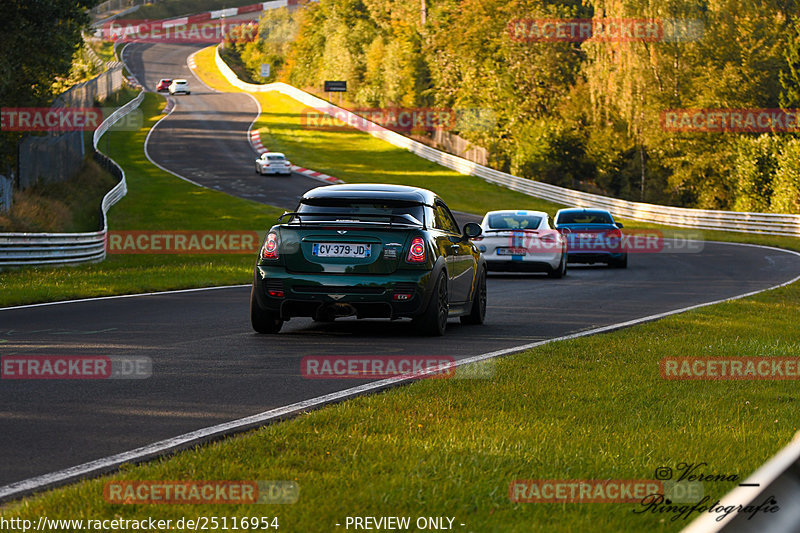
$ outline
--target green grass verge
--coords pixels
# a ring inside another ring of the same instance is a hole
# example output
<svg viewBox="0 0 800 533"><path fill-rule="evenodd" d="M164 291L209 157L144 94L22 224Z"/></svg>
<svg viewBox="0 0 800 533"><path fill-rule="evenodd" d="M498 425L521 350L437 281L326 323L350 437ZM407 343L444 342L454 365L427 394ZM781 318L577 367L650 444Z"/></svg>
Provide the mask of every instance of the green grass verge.
<svg viewBox="0 0 800 533"><path fill-rule="evenodd" d="M105 62L114 61L116 60L113 47L114 42L95 39L91 39L87 41L99 58Z"/></svg>
<svg viewBox="0 0 800 533"><path fill-rule="evenodd" d="M126 170L128 193L109 213L109 227L114 230L222 230L265 231L283 210L230 196L222 192L197 187L157 168L145 158L143 147L147 133L161 117L165 99L149 93L141 106L143 126L134 132L114 129L101 139L99 146ZM67 299L230 284L250 283L254 258L251 254L240 255L111 255L102 263L71 267L49 268L29 268L4 272L0 276L0 306L7 306Z"/></svg>
<svg viewBox="0 0 800 533"><path fill-rule="evenodd" d="M304 127L302 117L305 106L286 96L274 93L251 93L261 104L263 113L255 125L260 131L263 144L271 150L284 152L296 164L338 177L348 182L374 182L403 184L427 188L442 196L452 209L481 214L489 210L514 208L546 211L553 217L556 211L566 206L533 197L488 183L477 177L463 175L416 156L412 153L354 129L344 132L330 132L314 130ZM750 243L800 250L800 239L796 238L733 232L702 230L704 240ZM241 92L219 73L214 61L214 47L209 47L196 54L197 74L209 85L222 91ZM668 226L624 219L626 228L647 228L664 229Z"/></svg>
<svg viewBox="0 0 800 533"><path fill-rule="evenodd" d="M278 516L282 531L332 531L348 516L449 516L466 525L464 532L593 531L677 531L689 523L670 514L635 514L635 503L511 503L508 498L509 483L516 479L653 479L656 467L668 466L676 470L679 462L706 463L701 472L734 474L742 480L791 439L799 427L795 414L800 405L795 381L666 381L659 376L659 361L666 356L797 356L800 336L800 287L796 284L750 298L697 310L613 333L555 343L498 360L493 379L430 380L326 408L236 437L137 467L124 468L120 473L32 497L3 509L4 517L99 518L156 516L175 519L184 516ZM188 506L109 505L102 498L104 483L113 480L295 480L300 486L300 500L294 505ZM714 500L727 493L736 483L705 482L703 491Z"/></svg>

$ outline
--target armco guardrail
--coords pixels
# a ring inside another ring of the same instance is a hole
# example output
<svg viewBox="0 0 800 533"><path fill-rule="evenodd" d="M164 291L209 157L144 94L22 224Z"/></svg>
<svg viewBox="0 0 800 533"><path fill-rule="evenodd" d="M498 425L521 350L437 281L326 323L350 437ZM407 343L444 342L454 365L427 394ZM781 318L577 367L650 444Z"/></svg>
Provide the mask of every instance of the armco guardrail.
<svg viewBox="0 0 800 533"><path fill-rule="evenodd" d="M346 117L353 126L395 146L405 148L419 156L464 174L478 176L485 180L531 196L570 206L604 208L623 218L683 227L712 230L751 232L788 236L800 237L800 215L722 211L672 207L622 200L564 188L511 175L432 148L366 120L350 112L294 87L283 83L259 85L242 82L222 59L217 49L216 63L221 73L233 85L244 90L254 92L279 92L321 112Z"/></svg>
<svg viewBox="0 0 800 533"><path fill-rule="evenodd" d="M105 195L101 203L103 227L100 231L81 233L0 233L0 268L7 267L33 265L52 265L96 261L104 260L106 253L107 215L108 209L126 195L127 189L124 170L111 159L99 151L97 147L100 137L112 126L131 111L138 107L145 96L143 91L137 97L115 111L95 131L93 136L94 158L119 179L119 183Z"/></svg>
<svg viewBox="0 0 800 533"><path fill-rule="evenodd" d="M791 442L716 503L714 498L701 504L707 508L714 506L716 512L699 510L697 516L681 533L743 533L755 531L767 531L771 533L790 533L800 531L800 508L796 504L800 495L800 432L797 432ZM760 505L762 510L753 512ZM682 504L688 508L692 504ZM749 506L751 510L743 510Z"/></svg>

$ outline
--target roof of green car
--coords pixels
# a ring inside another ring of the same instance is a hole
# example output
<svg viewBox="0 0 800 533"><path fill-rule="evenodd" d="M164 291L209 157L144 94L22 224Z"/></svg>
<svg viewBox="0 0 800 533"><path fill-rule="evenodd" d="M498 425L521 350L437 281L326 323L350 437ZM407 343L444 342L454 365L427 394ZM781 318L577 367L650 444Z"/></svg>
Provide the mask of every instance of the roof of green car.
<svg viewBox="0 0 800 533"><path fill-rule="evenodd" d="M303 195L303 199L339 198L344 199L373 199L398 200L433 205L436 195L430 190L410 186L387 184L340 184L320 187L308 191Z"/></svg>

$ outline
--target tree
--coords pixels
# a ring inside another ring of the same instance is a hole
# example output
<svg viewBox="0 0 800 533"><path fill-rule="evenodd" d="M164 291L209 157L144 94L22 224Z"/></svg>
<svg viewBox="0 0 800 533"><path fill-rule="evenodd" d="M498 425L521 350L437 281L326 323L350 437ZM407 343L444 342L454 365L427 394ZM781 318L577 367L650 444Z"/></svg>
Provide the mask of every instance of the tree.
<svg viewBox="0 0 800 533"><path fill-rule="evenodd" d="M52 96L51 87L55 78L67 76L70 71L73 55L82 41L81 31L88 28L90 20L88 9L96 4L98 0L3 0L2 16L0 20L0 48L3 52L0 56L0 101L3 106L20 106L41 105L47 103Z"/></svg>
<svg viewBox="0 0 800 533"><path fill-rule="evenodd" d="M88 9L97 4L99 0L2 0L0 25L0 107L23 107L49 105L53 95L54 78L69 76L73 56L82 41L82 30L88 27L90 20ZM16 145L20 134L3 132L0 136L0 173L15 164Z"/></svg>

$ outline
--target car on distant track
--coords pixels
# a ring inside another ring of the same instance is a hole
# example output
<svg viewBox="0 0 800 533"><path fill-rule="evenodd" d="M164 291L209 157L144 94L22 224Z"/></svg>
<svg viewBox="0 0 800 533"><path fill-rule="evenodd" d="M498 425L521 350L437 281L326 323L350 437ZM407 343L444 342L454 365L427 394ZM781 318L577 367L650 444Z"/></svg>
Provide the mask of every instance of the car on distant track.
<svg viewBox="0 0 800 533"><path fill-rule="evenodd" d="M489 271L513 271L546 272L549 277L560 278L566 274L567 262L567 251L566 242L561 233L550 227L548 214L541 211L517 210L502 210L487 212L481 224L483 234L474 240L485 257Z"/></svg>
<svg viewBox="0 0 800 533"><path fill-rule="evenodd" d="M628 256L624 243L622 233L623 224L615 221L610 212L602 209L584 208L559 209L554 220L555 228L562 233L567 242L568 262L584 264L605 263L610 267L627 268Z"/></svg>
<svg viewBox="0 0 800 533"><path fill-rule="evenodd" d="M183 79L174 79L169 86L169 94L172 95L179 93L183 93L187 95L191 94L190 88L187 80Z"/></svg>
<svg viewBox="0 0 800 533"><path fill-rule="evenodd" d="M288 161L283 153L275 152L267 152L262 154L259 158L255 160L255 172L262 175L267 174L282 174L291 175L292 170L290 161Z"/></svg>
<svg viewBox="0 0 800 533"><path fill-rule="evenodd" d="M169 88L172 83L172 79L160 79L156 86L156 92L168 92Z"/></svg>
<svg viewBox="0 0 800 533"><path fill-rule="evenodd" d="M258 254L250 298L252 328L259 333L278 333L284 321L294 317L310 317L327 322L346 315L358 318L411 318L420 334L443 335L449 318L459 317L464 324L483 324L486 310L486 267L484 258L471 239L481 235L481 226L468 222L460 231L454 217L443 201L431 191L415 187L377 184L343 184L316 188L304 193L295 212L286 213L270 228Z"/></svg>

